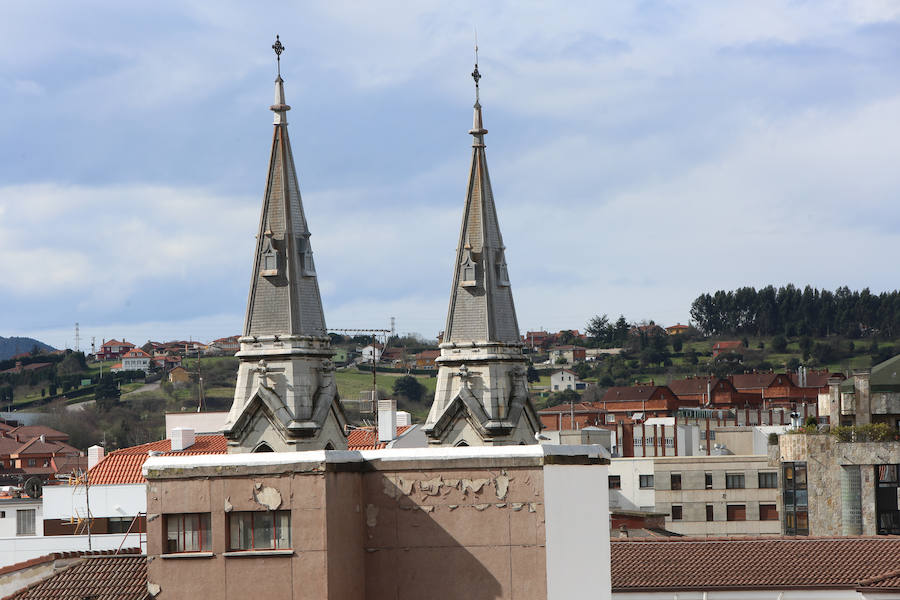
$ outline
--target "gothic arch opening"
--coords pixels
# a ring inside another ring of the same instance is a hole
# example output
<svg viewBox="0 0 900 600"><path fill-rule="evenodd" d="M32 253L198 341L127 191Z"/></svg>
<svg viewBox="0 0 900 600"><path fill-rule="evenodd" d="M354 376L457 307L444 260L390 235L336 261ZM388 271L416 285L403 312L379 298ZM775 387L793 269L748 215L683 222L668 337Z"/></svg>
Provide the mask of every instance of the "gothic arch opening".
<svg viewBox="0 0 900 600"><path fill-rule="evenodd" d="M329 441L326 445L324 449L327 450L334 450L335 448L331 441Z"/></svg>
<svg viewBox="0 0 900 600"><path fill-rule="evenodd" d="M464 440L459 442L454 446L459 447L466 447L470 445L465 441Z"/></svg>
<svg viewBox="0 0 900 600"><path fill-rule="evenodd" d="M263 442L264 443L261 443L255 448L253 452L255 453L266 452L274 452L274 451L267 443Z"/></svg>

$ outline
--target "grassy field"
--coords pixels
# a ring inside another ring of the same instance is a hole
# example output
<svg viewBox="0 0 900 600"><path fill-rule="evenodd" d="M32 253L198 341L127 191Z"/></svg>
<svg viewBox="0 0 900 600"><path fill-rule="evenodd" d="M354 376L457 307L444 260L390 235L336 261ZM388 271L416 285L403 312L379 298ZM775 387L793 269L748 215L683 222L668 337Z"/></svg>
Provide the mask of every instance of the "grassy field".
<svg viewBox="0 0 900 600"><path fill-rule="evenodd" d="M335 378L341 399L355 400L360 397L360 392L372 390L372 377L371 373L362 372L354 368L336 371ZM391 395L394 381L403 374L387 373L377 373L376 382L378 388ZM428 389L426 394L433 394L436 386L436 378L428 376L416 376L417 380Z"/></svg>

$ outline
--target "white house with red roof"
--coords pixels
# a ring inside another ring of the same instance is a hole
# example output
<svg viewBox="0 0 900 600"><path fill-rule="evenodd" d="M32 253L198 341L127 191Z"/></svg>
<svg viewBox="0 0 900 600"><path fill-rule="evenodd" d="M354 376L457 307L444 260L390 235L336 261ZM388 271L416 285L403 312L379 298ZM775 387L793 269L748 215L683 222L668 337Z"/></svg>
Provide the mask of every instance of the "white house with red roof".
<svg viewBox="0 0 900 600"><path fill-rule="evenodd" d="M112 370L133 371L140 370L146 373L150 371L151 356L138 347L133 347L122 356L121 368L116 370L115 366Z"/></svg>
<svg viewBox="0 0 900 600"><path fill-rule="evenodd" d="M561 369L552 373L550 379L550 390L556 392L560 391L582 389L584 388L584 384L578 380L576 373L567 369Z"/></svg>

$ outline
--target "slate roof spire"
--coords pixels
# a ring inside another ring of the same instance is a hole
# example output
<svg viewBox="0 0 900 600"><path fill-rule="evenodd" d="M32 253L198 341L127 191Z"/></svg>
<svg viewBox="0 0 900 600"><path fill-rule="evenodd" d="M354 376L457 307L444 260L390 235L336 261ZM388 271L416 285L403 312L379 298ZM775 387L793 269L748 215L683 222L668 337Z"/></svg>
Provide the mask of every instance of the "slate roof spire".
<svg viewBox="0 0 900 600"><path fill-rule="evenodd" d="M243 336L276 335L299 335L321 337L327 336L323 310L310 243L310 232L304 214L297 175L288 134L286 113L291 109L285 100L284 83L280 73L280 56L284 48L278 37L273 47L278 60L278 74L275 80L274 104L270 108L274 113L274 129L265 192L258 233Z"/></svg>
<svg viewBox="0 0 900 600"><path fill-rule="evenodd" d="M451 342L468 342L472 341L518 343L520 339L516 315L505 260L505 248L499 226L486 159L484 136L488 133L483 124L482 109L479 98L479 83L482 76L478 68L476 44L476 63L472 75L476 88L476 100L474 105L473 126L469 132L473 137L473 149L465 204L458 246L444 341Z"/></svg>

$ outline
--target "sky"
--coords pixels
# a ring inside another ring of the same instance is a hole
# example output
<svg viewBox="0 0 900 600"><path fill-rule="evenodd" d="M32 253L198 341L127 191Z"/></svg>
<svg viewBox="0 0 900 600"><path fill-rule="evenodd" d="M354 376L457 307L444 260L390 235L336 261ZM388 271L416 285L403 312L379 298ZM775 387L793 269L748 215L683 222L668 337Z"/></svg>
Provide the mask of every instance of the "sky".
<svg viewBox="0 0 900 600"><path fill-rule="evenodd" d="M594 314L684 324L694 297L714 289L786 284L895 290L900 221L900 3L875 1L709 2L346 2L330 1L270 5L226 2L33 2L4 4L0 31L0 336L29 335L57 347L74 347L74 323L80 323L82 350L95 339L213 339L241 332L271 137L275 33L280 35L291 138L329 328L385 328L394 316L398 332L433 337L443 329L471 150L473 43L477 29L488 161L521 330L582 328Z"/></svg>

